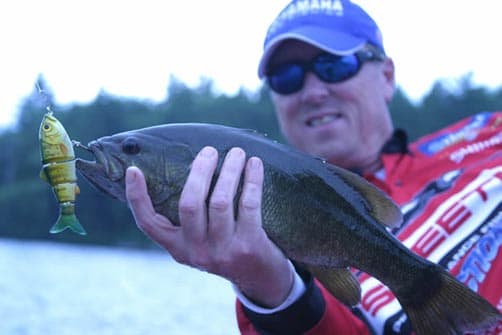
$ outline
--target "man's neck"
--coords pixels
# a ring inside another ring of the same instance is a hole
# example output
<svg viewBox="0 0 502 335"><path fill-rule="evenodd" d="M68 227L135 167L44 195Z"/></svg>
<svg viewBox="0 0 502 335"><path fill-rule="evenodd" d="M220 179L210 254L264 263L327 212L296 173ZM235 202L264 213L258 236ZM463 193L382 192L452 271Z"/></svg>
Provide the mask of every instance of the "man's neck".
<svg viewBox="0 0 502 335"><path fill-rule="evenodd" d="M383 167L383 163L379 155L376 159L370 161L366 164L362 164L357 166L358 167L351 167L347 169L349 170L360 175L363 175L374 174L381 170Z"/></svg>

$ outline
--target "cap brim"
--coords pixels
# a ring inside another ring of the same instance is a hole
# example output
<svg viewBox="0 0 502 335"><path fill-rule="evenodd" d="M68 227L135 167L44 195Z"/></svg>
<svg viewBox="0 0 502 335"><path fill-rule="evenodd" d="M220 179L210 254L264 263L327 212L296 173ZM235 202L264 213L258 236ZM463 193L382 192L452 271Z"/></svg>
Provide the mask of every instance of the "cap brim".
<svg viewBox="0 0 502 335"><path fill-rule="evenodd" d="M318 27L309 26L305 26L294 30L291 30L286 33L279 35L267 43L258 67L258 74L259 78L263 78L265 75L268 63L272 55L277 48L284 40L291 39L299 40L312 45L327 52L339 55L345 55L354 53L364 47L367 42L363 38L358 38L348 34Z"/></svg>

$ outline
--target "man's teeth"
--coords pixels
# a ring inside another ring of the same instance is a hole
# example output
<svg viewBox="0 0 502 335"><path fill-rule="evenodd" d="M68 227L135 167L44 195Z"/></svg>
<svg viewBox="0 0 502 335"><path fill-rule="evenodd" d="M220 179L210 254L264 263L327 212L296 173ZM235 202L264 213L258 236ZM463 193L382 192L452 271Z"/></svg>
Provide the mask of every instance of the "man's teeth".
<svg viewBox="0 0 502 335"><path fill-rule="evenodd" d="M339 115L327 115L322 117L313 119L309 121L309 125L312 126L316 126L323 125L332 121L339 118Z"/></svg>

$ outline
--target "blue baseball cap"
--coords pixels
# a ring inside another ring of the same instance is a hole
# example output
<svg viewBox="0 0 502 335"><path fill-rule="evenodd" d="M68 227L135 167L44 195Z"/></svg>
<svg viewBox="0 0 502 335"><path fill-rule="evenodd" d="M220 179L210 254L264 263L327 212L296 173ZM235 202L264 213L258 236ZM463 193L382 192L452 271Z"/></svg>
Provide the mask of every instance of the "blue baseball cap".
<svg viewBox="0 0 502 335"><path fill-rule="evenodd" d="M385 54L381 33L375 21L359 6L348 0L294 0L283 9L269 28L264 43L264 51L258 67L258 77L264 78L270 58L279 45L286 39L296 39L315 46L329 53L340 55L351 54L359 50L369 43L381 49Z"/></svg>

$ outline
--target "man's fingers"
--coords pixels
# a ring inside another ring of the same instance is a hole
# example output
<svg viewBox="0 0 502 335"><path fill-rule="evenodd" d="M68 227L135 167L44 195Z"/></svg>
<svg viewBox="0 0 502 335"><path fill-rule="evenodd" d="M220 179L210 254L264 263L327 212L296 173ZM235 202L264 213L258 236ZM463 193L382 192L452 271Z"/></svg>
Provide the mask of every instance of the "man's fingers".
<svg viewBox="0 0 502 335"><path fill-rule="evenodd" d="M164 217L156 213L148 194L145 179L140 169L133 166L127 169L126 174L126 197L130 208L137 224L140 229L150 236L159 236L159 229L173 228L170 222Z"/></svg>
<svg viewBox="0 0 502 335"><path fill-rule="evenodd" d="M264 175L264 170L262 161L256 157L251 157L246 164L243 188L242 194L239 203L239 213L237 229L243 232L250 231L254 231L259 227L256 227L257 224L261 225L261 215L262 199Z"/></svg>
<svg viewBox="0 0 502 335"><path fill-rule="evenodd" d="M224 239L232 235L235 229L234 201L245 163L246 153L240 148L233 148L228 153L223 164L216 184L209 200L209 206L208 210L209 220L209 225L208 229L209 237L213 242L222 243Z"/></svg>
<svg viewBox="0 0 502 335"><path fill-rule="evenodd" d="M137 221L143 221L154 213L155 213L147 192L147 188L144 176L139 168L133 166L126 169L126 195L129 206L131 209L136 220Z"/></svg>
<svg viewBox="0 0 502 335"><path fill-rule="evenodd" d="M218 156L216 149L209 147L205 147L199 153L192 164L190 172L183 189L179 203L179 213L181 228L186 240L196 246L206 240L207 236L207 216L206 201L214 172L217 166Z"/></svg>

